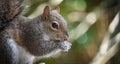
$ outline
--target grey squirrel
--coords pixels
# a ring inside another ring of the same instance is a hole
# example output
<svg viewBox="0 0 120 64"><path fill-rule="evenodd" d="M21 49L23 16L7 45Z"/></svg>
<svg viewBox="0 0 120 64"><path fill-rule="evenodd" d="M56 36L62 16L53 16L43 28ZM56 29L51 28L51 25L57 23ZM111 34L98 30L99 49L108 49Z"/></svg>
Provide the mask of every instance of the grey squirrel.
<svg viewBox="0 0 120 64"><path fill-rule="evenodd" d="M59 9L57 6L54 10L50 11L49 7L47 5L44 9L43 13L37 17L33 19L28 19L28 18L21 15L20 13L22 12L23 8L22 4L22 0L0 0L0 64L33 64L33 61L38 58L42 58L47 56L51 56L52 53L57 53L61 51L68 51L72 45L67 41L69 36L68 35L67 28L67 24L63 17L59 14Z"/></svg>

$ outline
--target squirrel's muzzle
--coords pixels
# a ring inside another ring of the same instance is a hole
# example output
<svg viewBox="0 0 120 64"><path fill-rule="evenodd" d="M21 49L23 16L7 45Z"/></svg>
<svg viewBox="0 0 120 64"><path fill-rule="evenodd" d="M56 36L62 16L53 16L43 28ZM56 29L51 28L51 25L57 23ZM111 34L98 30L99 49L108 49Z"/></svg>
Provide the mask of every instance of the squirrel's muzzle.
<svg viewBox="0 0 120 64"><path fill-rule="evenodd" d="M63 37L64 39L62 40L67 41L69 38L69 36L67 32L66 31Z"/></svg>

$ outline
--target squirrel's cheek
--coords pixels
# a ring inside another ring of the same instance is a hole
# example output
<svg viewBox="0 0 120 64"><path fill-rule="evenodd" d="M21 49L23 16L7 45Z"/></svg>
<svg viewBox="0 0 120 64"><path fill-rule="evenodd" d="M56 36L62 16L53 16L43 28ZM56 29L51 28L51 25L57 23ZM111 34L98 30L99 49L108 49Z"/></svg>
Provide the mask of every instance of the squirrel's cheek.
<svg viewBox="0 0 120 64"><path fill-rule="evenodd" d="M65 41L61 43L60 43L62 51L67 52L68 52L71 47L72 44L70 42L66 41Z"/></svg>

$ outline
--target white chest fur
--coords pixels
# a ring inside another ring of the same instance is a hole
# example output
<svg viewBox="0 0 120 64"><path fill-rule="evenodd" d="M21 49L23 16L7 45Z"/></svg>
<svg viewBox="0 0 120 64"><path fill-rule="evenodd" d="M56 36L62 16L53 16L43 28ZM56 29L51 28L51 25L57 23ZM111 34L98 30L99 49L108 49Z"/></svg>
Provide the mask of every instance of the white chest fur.
<svg viewBox="0 0 120 64"><path fill-rule="evenodd" d="M30 64L33 62L30 62L34 60L34 56L30 55L29 53L25 51L26 50L22 48L22 47L15 43L16 42L12 39L7 39L7 44L10 45L11 49L12 48L13 55L12 53L14 59L17 59L12 61L15 61L19 63L17 64L27 64L25 63Z"/></svg>

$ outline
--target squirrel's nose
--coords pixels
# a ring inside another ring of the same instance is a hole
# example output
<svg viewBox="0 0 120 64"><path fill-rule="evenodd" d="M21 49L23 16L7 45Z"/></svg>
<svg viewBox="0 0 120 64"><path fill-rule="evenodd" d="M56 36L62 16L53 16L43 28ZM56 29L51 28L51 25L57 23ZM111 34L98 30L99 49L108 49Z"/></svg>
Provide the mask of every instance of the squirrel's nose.
<svg viewBox="0 0 120 64"><path fill-rule="evenodd" d="M65 33L64 37L64 41L68 40L69 36L68 33Z"/></svg>

